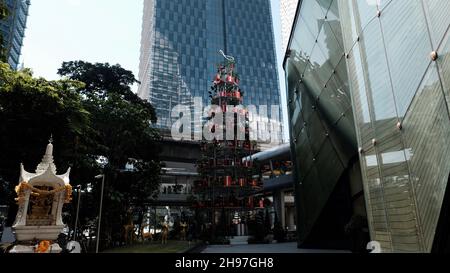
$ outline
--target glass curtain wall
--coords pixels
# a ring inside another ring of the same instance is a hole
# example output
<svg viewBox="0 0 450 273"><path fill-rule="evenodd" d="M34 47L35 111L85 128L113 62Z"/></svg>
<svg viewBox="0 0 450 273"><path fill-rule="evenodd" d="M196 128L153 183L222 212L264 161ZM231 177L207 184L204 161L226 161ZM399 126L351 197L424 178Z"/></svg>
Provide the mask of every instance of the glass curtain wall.
<svg viewBox="0 0 450 273"><path fill-rule="evenodd" d="M349 80L352 90L358 141L361 151L361 160L372 239L380 242L384 251L407 252L430 252L431 250L450 170L449 70L449 48L450 2L435 0L400 0L356 1L338 0L339 4L345 49L348 54Z"/></svg>
<svg viewBox="0 0 450 273"><path fill-rule="evenodd" d="M268 113L270 117L270 105L280 105L280 94L272 19L270 0L145 0L142 38L141 45L140 85L139 92L140 97L147 99L155 106L158 118L158 126L162 128L170 128L176 120L172 120L170 116L173 107L179 104L193 107L193 98L200 97L203 101L203 105L209 105L210 99L208 93L219 63L224 59L218 52L222 50L227 54L234 57L239 65L239 70L241 81L240 86L245 93L243 105L269 105ZM281 106L278 116L281 120Z"/></svg>
<svg viewBox="0 0 450 273"><path fill-rule="evenodd" d="M438 223L441 212L450 172L450 2L434 0L304 0L296 20L289 45L290 53L285 63L287 81L292 144L292 150L296 152L296 171L298 178L298 196L303 199L299 205L304 212L298 215L306 235L330 190L322 185L331 185L344 166L347 159L341 155L353 155L352 151L357 151L361 168L371 240L379 241L384 252L430 252L433 248ZM327 141L335 145L328 152L327 163L321 161L321 149L327 149ZM336 143L347 143L342 151Z"/></svg>

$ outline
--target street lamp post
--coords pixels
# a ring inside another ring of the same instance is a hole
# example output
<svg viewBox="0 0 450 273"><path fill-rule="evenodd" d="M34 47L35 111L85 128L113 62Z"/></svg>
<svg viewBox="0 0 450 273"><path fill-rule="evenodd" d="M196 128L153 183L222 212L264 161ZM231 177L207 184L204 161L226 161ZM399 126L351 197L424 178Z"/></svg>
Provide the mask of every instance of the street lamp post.
<svg viewBox="0 0 450 273"><path fill-rule="evenodd" d="M78 185L78 200L77 205L76 216L74 232L74 241L76 241L77 232L78 224L79 213L81 197L81 185Z"/></svg>
<svg viewBox="0 0 450 273"><path fill-rule="evenodd" d="M102 212L103 196L104 188L105 176L103 173L102 175L98 175L94 177L97 179L103 178L102 179L101 193L100 200L99 216L98 223L97 237L96 244L96 252L97 254L99 249L100 235L101 222Z"/></svg>
<svg viewBox="0 0 450 273"><path fill-rule="evenodd" d="M215 193L214 189L217 178L217 165L216 152L216 148L214 145L214 180L212 184L212 209L213 213L212 218L212 238L215 242L216 234L216 221L215 223L216 218L215 201Z"/></svg>

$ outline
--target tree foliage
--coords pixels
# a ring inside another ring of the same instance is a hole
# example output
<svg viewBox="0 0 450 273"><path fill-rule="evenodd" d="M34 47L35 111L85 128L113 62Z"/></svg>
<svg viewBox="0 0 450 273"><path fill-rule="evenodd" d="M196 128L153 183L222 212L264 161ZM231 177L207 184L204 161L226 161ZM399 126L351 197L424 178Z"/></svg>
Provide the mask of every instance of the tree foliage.
<svg viewBox="0 0 450 273"><path fill-rule="evenodd" d="M60 170L66 169L71 166L79 169L75 173L83 173L79 167L79 163L89 161L86 143L90 143L89 136L92 130L89 113L83 107L81 97L78 92L83 87L83 83L69 80L50 81L40 78L33 78L30 69L17 72L11 70L8 64L0 62L0 176L9 184L8 188L12 189L18 180L19 172L19 164L23 163L28 170L36 167L44 152L46 143L53 133L56 147L55 154L56 163Z"/></svg>
<svg viewBox="0 0 450 273"><path fill-rule="evenodd" d="M58 73L68 79L83 82L85 86L78 90L83 98L83 106L91 115L92 128L95 128L93 138L94 144L91 148L91 152L107 159L107 168L118 170L123 169L127 163L134 163L134 166L147 166L149 162L156 160L159 151L154 142L159 138L158 132L151 127L151 123L156 122L155 110L151 104L141 99L131 91L130 86L136 81L132 72L125 70L118 65L112 66L108 64L93 64L80 61L64 63Z"/></svg>
<svg viewBox="0 0 450 273"><path fill-rule="evenodd" d="M4 20L8 15L9 12L5 3L4 0L0 0L0 20Z"/></svg>
<svg viewBox="0 0 450 273"><path fill-rule="evenodd" d="M97 129L94 138L97 145L91 149L106 159L105 171L107 182L105 205L110 208L105 214L105 221L104 225L106 230L110 229L110 235L114 236L121 232L121 228L128 220L127 212L131 209L136 209L142 214L145 208L145 204L154 197L153 194L159 186L159 177L160 167L158 158L159 150L154 141L160 138L156 130L152 128L151 124L156 122L155 110L151 104L141 99L131 91L130 86L137 82L132 72L125 70L119 65L113 65L97 63L93 64L81 61L64 62L58 73L69 79L83 82L85 86L80 93L84 98L83 105L92 115L93 127ZM134 166L131 171L123 170L126 163Z"/></svg>
<svg viewBox="0 0 450 273"><path fill-rule="evenodd" d="M151 200L159 184L160 165L158 156L159 150L155 142L160 137L150 124L156 122L155 110L150 103L142 100L132 92L130 86L136 82L133 74L118 65L92 63L77 61L64 63L58 72L64 79L56 81L48 81L42 78L34 78L30 70L12 71L6 63L0 63L0 177L9 184L10 193L17 182L19 171L19 165L22 161L27 169L34 168L40 161L49 137L53 134L55 147L54 152L55 162L60 171L72 166L71 180L73 185L81 185L84 190L91 184L93 198L86 204L81 204L80 222L86 224L93 221L98 214L98 206L100 183L93 178L101 172L105 174L106 181L102 227L104 232L102 238L111 238L120 233L120 229L127 219L127 211L131 208L143 208L147 201ZM125 170L125 164L132 165L132 169ZM9 202L11 205L13 194L8 194ZM69 217L69 224L74 218ZM83 205L89 206L86 211Z"/></svg>
<svg viewBox="0 0 450 273"><path fill-rule="evenodd" d="M86 145L89 141L89 135L92 131L90 119L90 113L83 108L82 100L77 91L83 88L83 83L69 80L51 81L33 78L30 69L17 72L11 70L8 64L0 62L0 141L1 153L0 157L1 163L0 168L7 171L2 173L9 179L18 176L18 168L20 161L29 167L35 165L41 158L45 149L45 144L53 133L56 145L55 158L60 169L64 169L68 167L79 159L85 160L86 150Z"/></svg>

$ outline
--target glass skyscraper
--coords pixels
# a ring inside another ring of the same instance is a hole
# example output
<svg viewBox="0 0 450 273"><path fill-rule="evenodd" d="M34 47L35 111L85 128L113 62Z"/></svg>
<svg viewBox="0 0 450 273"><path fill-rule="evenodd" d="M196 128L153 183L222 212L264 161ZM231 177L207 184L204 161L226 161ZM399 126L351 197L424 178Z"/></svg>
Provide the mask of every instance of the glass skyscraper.
<svg viewBox="0 0 450 273"><path fill-rule="evenodd" d="M26 25L30 3L30 0L6 0L5 3L8 10L8 17L4 20L0 20L0 31L3 37L3 45L6 50L7 61L14 70L18 68L22 45L25 34Z"/></svg>
<svg viewBox="0 0 450 273"><path fill-rule="evenodd" d="M169 129L174 121L170 117L171 111L174 106L179 104L192 106L194 97L202 97L204 105L208 105L210 101L208 93L217 70L217 65L224 59L217 51L222 50L227 54L235 57L241 80L240 86L245 93L243 105L267 105L269 114L271 105L280 105L280 94L270 0L145 0L142 33L140 67L139 78L141 82L138 93L141 97L150 101L156 109L158 118L158 127Z"/></svg>

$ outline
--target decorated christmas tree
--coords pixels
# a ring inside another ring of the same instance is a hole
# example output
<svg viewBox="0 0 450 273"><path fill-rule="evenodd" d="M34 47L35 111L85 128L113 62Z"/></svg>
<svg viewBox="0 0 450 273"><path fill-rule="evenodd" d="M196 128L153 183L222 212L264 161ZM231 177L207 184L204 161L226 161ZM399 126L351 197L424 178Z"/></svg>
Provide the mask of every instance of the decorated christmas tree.
<svg viewBox="0 0 450 273"><path fill-rule="evenodd" d="M218 69L210 91L211 105L217 106L209 112L208 123L210 132L216 134L212 141L202 141L202 157L198 163L198 170L202 178L196 185L195 192L200 197L196 205L198 214L201 214L201 223L208 223L205 230L212 240L229 236L246 235L248 223L252 216L255 206L259 206L258 200L252 196L254 192L261 189L260 177L253 167L251 162L242 160L256 152L256 142L250 141L249 118L249 113L242 105L244 92L239 88L239 76L236 71L235 59L222 53L226 59L223 63L218 65ZM221 114L223 118L216 119Z"/></svg>

